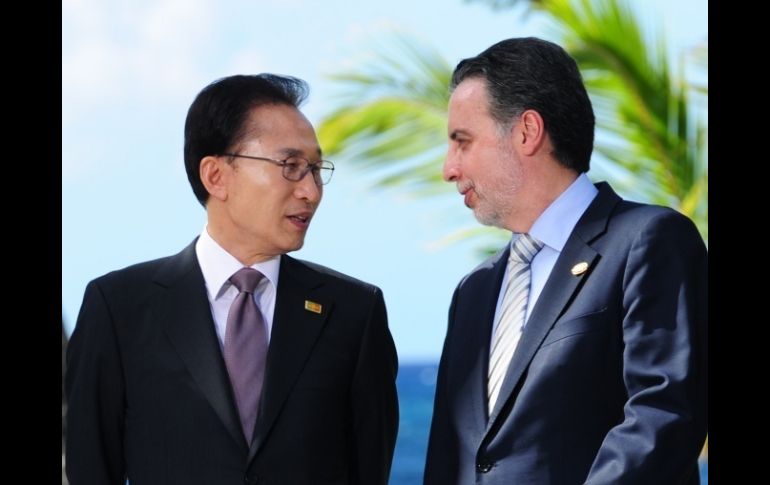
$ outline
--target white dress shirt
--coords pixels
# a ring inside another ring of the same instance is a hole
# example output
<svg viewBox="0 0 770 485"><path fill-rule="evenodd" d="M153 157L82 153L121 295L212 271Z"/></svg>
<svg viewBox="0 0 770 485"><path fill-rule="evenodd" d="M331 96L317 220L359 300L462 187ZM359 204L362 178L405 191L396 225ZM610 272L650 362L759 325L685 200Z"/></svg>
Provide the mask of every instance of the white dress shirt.
<svg viewBox="0 0 770 485"><path fill-rule="evenodd" d="M596 188L583 172L557 199L552 202L533 224L528 234L545 244L533 259L530 266L531 276L531 283L526 310L524 324L525 325L566 242L580 218L598 193ZM505 291L504 283L500 289L493 324L492 337L501 317L501 306ZM507 262L505 272L507 275Z"/></svg>
<svg viewBox="0 0 770 485"><path fill-rule="evenodd" d="M196 244L196 254L202 271L206 286L207 294L216 328L217 335L221 350L223 347L229 309L239 291L228 280L233 274L245 266L219 245L208 233L205 227ZM280 255L264 261L249 266L265 275L258 285L254 294L255 301L261 313L266 326L268 344L270 340L277 290L280 265Z"/></svg>

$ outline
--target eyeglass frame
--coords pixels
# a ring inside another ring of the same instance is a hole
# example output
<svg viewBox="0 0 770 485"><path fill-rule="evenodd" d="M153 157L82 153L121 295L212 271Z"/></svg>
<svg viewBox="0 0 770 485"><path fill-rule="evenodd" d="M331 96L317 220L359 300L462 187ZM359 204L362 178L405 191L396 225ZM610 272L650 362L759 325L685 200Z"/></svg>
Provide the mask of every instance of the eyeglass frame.
<svg viewBox="0 0 770 485"><path fill-rule="evenodd" d="M333 162L326 160L321 160L317 162L311 162L305 158L295 155L288 156L283 160L278 160L266 157L261 157L230 153L223 153L219 156L227 156L233 158L243 158L269 162L282 167L282 176L287 180L294 182L299 182L316 167L319 167L318 179L313 175L314 181L318 187L328 184L331 180L335 169ZM306 167L302 172L299 178L295 180L287 176L287 167L290 167L288 160L293 158L301 160L306 163ZM330 175L326 182L323 181L320 170L329 170ZM328 164L328 166L323 166L323 164Z"/></svg>

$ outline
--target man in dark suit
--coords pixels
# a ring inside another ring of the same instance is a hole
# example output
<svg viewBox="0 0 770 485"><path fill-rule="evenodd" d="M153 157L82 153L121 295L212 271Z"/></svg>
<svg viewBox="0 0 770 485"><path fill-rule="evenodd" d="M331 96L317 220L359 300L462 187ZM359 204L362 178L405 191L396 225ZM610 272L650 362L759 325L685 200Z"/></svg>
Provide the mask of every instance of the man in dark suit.
<svg viewBox="0 0 770 485"><path fill-rule="evenodd" d="M561 47L538 38L505 39L477 56L461 61L453 73L448 125L449 147L443 178L454 183L480 222L513 231L512 243L464 277L454 293L439 371L425 476L427 485L476 484L698 484L697 458L707 432L707 251L692 221L672 209L623 201L606 183L592 184L585 175L593 146L594 114L576 64Z"/></svg>
<svg viewBox="0 0 770 485"><path fill-rule="evenodd" d="M233 76L216 81L199 93L189 110L185 127L185 165L194 193L207 212L207 224L200 236L175 256L139 264L100 277L88 285L68 353L67 391L68 395L67 471L71 484L187 484L386 484L388 479L399 420L395 384L397 361L381 289L323 267L291 258L285 254L300 248L334 166L323 160L313 127L297 108L307 95L306 83L295 78L264 74L253 76Z"/></svg>

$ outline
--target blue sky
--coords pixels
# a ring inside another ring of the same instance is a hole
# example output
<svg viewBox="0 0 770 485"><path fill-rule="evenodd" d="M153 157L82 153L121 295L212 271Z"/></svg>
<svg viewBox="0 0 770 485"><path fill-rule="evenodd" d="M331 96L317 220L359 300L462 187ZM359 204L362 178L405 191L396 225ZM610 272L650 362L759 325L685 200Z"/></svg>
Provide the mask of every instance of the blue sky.
<svg viewBox="0 0 770 485"><path fill-rule="evenodd" d="M328 75L362 64L379 46L388 45L396 32L433 46L452 65L507 37L534 35L557 41L535 15L523 19L518 10L495 12L483 5L456 0L434 1L392 0L387 2L328 0L321 2L306 0L224 1L220 0L63 0L62 9L62 309L66 330L72 331L86 282L111 270L178 252L204 228L205 214L190 190L182 163L183 128L186 111L198 91L214 79L231 74L269 72L294 75L308 81L312 90L303 110L314 126L335 107L335 94L340 91ZM344 159L334 159L338 168L309 231L304 248L292 255L326 265L379 286L384 290L392 331L402 362L437 360L441 350L449 301L459 279L479 262L472 243L439 244L449 233L477 224L459 197L425 200L401 191L371 190L368 177ZM669 42L673 60L707 38L708 13L706 0L634 0L631 6Z"/></svg>

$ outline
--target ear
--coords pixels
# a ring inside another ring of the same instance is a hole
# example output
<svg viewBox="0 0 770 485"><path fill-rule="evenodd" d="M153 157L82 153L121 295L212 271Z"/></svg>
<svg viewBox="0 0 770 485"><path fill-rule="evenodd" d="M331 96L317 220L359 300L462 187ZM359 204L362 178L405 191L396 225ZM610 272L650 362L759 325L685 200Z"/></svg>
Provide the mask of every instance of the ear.
<svg viewBox="0 0 770 485"><path fill-rule="evenodd" d="M523 112L520 117L519 123L516 124L520 132L516 140L517 144L524 155L531 156L539 150L545 141L546 136L543 118L537 111L529 109Z"/></svg>
<svg viewBox="0 0 770 485"><path fill-rule="evenodd" d="M227 197L228 192L226 182L227 176L225 164L221 157L209 156L205 156L201 161L199 168L199 172L201 181L211 197L224 201Z"/></svg>

